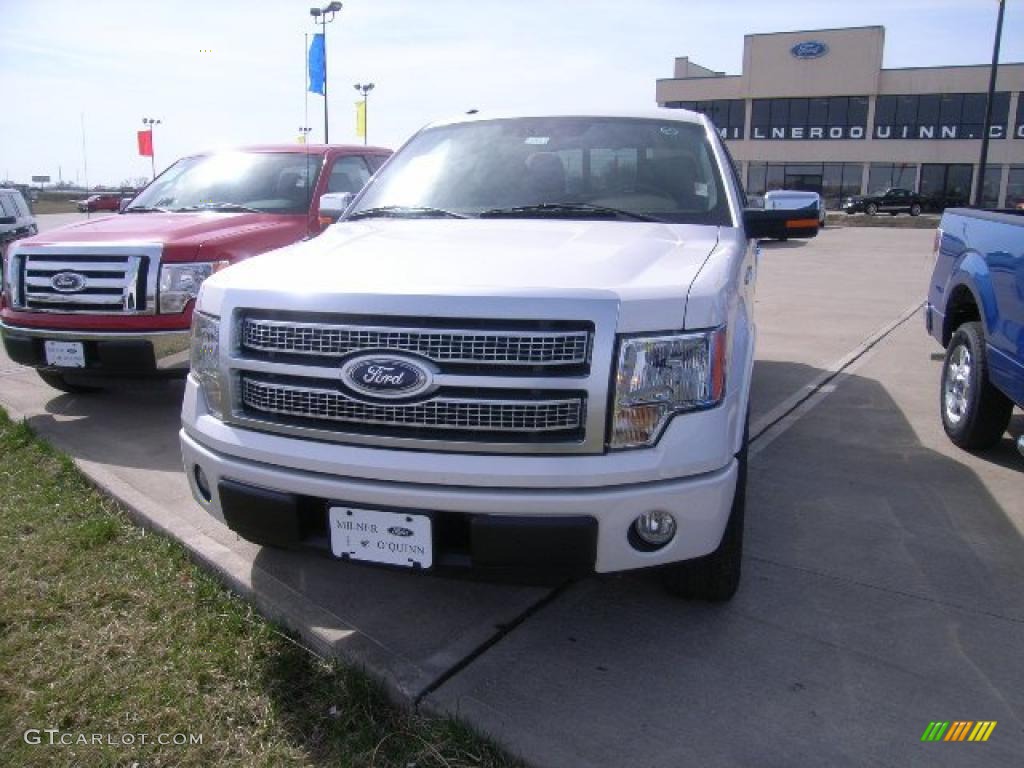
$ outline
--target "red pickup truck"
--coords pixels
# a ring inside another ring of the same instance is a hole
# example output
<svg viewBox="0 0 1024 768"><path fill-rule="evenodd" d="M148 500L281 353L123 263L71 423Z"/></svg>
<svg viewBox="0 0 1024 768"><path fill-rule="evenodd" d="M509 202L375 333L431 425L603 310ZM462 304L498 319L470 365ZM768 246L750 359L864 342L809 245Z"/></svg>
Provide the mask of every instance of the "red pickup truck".
<svg viewBox="0 0 1024 768"><path fill-rule="evenodd" d="M331 221L320 216L321 194L356 193L392 153L388 149L359 146L255 146L183 158L168 168L116 215L63 227L15 242L4 256L0 327L7 355L17 363L34 367L45 382L63 391L89 391L117 379L185 376L188 369L189 331L194 301L203 280L228 264L317 235Z"/></svg>

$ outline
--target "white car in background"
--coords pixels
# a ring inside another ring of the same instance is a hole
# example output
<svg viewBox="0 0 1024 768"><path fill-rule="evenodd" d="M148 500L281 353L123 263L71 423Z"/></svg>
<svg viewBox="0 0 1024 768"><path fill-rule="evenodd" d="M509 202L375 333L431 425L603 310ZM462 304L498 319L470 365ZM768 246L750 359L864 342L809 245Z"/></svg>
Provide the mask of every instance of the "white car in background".
<svg viewBox="0 0 1024 768"><path fill-rule="evenodd" d="M764 209L769 210L798 210L805 209L814 210L820 228L824 228L826 224L826 211L824 203L821 197L818 193L811 191L783 190L771 190L764 195Z"/></svg>
<svg viewBox="0 0 1024 768"><path fill-rule="evenodd" d="M36 222L27 203L19 190L12 188L0 188L0 251L11 241L36 234L38 230Z"/></svg>

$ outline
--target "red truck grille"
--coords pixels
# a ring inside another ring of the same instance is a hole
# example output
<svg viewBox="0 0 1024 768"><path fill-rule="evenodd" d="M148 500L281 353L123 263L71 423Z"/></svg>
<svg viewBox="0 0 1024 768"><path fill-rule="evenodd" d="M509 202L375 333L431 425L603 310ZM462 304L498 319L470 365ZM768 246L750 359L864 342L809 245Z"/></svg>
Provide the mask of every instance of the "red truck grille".
<svg viewBox="0 0 1024 768"><path fill-rule="evenodd" d="M76 254L20 253L15 258L14 272L17 277L12 306L16 309L44 312L103 314L154 314L155 306L151 289L151 257L143 254Z"/></svg>

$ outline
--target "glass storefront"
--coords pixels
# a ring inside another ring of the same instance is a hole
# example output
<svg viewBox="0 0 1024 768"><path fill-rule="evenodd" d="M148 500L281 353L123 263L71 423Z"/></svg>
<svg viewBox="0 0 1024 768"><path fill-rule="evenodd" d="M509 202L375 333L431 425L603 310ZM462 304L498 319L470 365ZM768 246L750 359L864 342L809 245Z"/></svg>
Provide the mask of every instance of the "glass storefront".
<svg viewBox="0 0 1024 768"><path fill-rule="evenodd" d="M916 190L917 164L891 164L871 163L869 170L869 178L867 188L867 192L871 194L879 193L891 188L898 188L914 191Z"/></svg>
<svg viewBox="0 0 1024 768"><path fill-rule="evenodd" d="M836 97L753 99L751 110L751 138L758 140L774 139L791 140L820 140L865 139L869 98L865 96L834 96Z"/></svg>
<svg viewBox="0 0 1024 768"><path fill-rule="evenodd" d="M998 197L1003 175L1003 166L999 165L986 165L982 198L982 207L990 208L994 208L998 207Z"/></svg>
<svg viewBox="0 0 1024 768"><path fill-rule="evenodd" d="M876 100L873 134L874 139L980 139L983 134L987 93L955 93L951 94L879 95ZM994 139L1006 138L1009 107L1009 92L994 93L990 137Z"/></svg>
<svg viewBox="0 0 1024 768"><path fill-rule="evenodd" d="M784 189L814 191L822 195L827 207L836 208L843 197L860 194L863 163L764 163L752 162L748 164L747 183L747 193L751 195L762 195L769 190Z"/></svg>
<svg viewBox="0 0 1024 768"><path fill-rule="evenodd" d="M973 166L969 164L922 164L919 194L926 198L927 207L939 210L946 207L969 205L973 176Z"/></svg>
<svg viewBox="0 0 1024 768"><path fill-rule="evenodd" d="M1005 206L1008 208L1014 208L1024 204L1024 165L1017 165L1009 167L1008 178Z"/></svg>
<svg viewBox="0 0 1024 768"><path fill-rule="evenodd" d="M678 108L692 110L708 116L715 125L723 139L745 139L746 103L745 99L731 99L729 100L694 101L682 101L666 102L664 106L668 108Z"/></svg>

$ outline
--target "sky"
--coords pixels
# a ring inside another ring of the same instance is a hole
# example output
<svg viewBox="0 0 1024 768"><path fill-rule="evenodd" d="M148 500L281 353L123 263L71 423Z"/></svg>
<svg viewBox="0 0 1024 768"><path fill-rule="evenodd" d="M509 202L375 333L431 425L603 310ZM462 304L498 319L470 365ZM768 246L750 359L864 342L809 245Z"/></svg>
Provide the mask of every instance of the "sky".
<svg viewBox="0 0 1024 768"><path fill-rule="evenodd" d="M998 3L989 0L617 0L346 0L327 32L327 68L332 143L355 143L355 82L374 82L369 102L368 129L370 143L395 148L426 122L470 109L645 108L655 106L655 80L672 76L674 57L683 56L712 69L740 74L744 34L868 25L886 27L884 67L989 63ZM0 95L0 178L26 182L32 174L88 183L113 184L150 174L150 160L137 155L136 138L143 116L161 119L155 135L157 171L183 155L218 146L296 142L302 124L311 125L315 142L323 137L323 97L305 93L305 37L317 31L309 14L312 0L132 0L0 0ZM1024 61L1024 0L1007 0L1001 62Z"/></svg>

